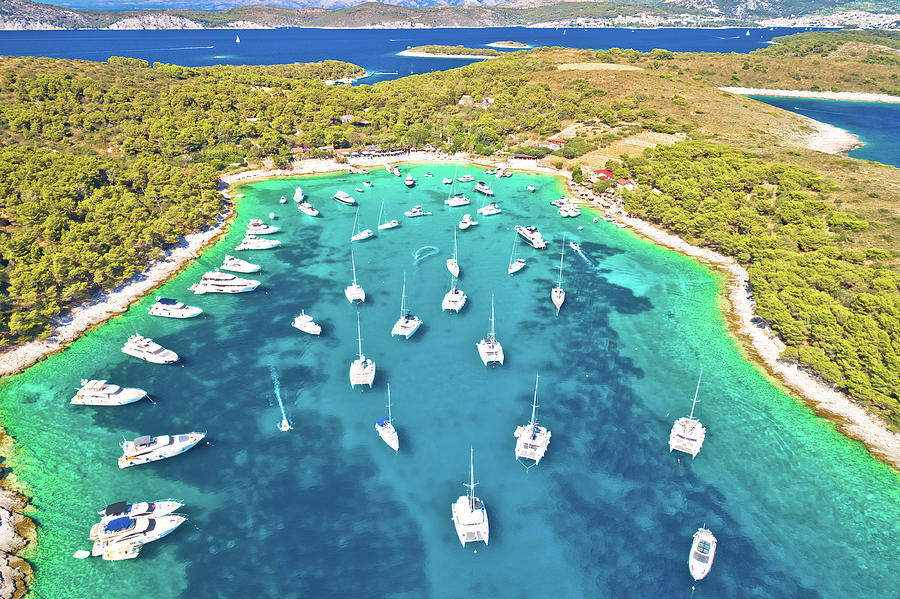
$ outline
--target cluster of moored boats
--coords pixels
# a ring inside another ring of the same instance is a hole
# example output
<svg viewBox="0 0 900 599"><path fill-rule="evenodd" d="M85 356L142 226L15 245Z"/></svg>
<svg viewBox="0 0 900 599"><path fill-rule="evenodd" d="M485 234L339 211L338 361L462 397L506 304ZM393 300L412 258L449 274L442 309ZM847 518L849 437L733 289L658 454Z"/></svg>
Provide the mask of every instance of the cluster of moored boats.
<svg viewBox="0 0 900 599"><path fill-rule="evenodd" d="M80 550L75 554L75 558L101 557L105 560L116 561L136 558L145 544L162 539L188 520L187 516L175 512L183 506L180 502L167 500L150 503L146 502L130 504L123 502L114 503L99 511L100 521L91 527L88 537L93 542L92 551Z"/></svg>

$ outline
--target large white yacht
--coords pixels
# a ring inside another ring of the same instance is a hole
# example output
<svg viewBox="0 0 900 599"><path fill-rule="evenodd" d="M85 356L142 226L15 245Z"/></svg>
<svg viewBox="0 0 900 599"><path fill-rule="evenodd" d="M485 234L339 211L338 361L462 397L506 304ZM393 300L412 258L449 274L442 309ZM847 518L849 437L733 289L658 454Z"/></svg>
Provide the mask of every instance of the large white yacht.
<svg viewBox="0 0 900 599"><path fill-rule="evenodd" d="M478 181L472 191L483 194L487 196L494 196L494 192L488 185L481 181Z"/></svg>
<svg viewBox="0 0 900 599"><path fill-rule="evenodd" d="M464 214L464 215L460 222L458 226L459 230L465 230L472 226L478 225L478 222L472 219L471 214Z"/></svg>
<svg viewBox="0 0 900 599"><path fill-rule="evenodd" d="M513 435L517 440L515 450L515 456L517 461L522 459L535 461L533 465L538 465L548 448L551 437L551 433L546 427L538 426L536 419L536 400L539 376L536 376L535 388L532 406L532 414L529 424L517 427Z"/></svg>
<svg viewBox="0 0 900 599"><path fill-rule="evenodd" d="M488 216L498 214L503 212L495 202L491 202L485 205L475 211L483 216Z"/></svg>
<svg viewBox="0 0 900 599"><path fill-rule="evenodd" d="M698 581L704 578L710 572L714 559L717 543L717 539L708 529L701 527L694 534L689 559L689 571L694 580Z"/></svg>
<svg viewBox="0 0 900 599"><path fill-rule="evenodd" d="M253 273L257 272L261 270L261 266L229 255L226 255L220 268L220 270L242 273L242 274Z"/></svg>
<svg viewBox="0 0 900 599"><path fill-rule="evenodd" d="M559 276L556 287L551 290L551 300L556 309L557 315L558 315L566 297L566 291L561 287L563 262L565 243L565 235L564 233L560 261Z"/></svg>
<svg viewBox="0 0 900 599"><path fill-rule="evenodd" d="M700 451L704 441L706 430L698 419L693 418L698 395L700 383L702 379L702 371L701 371L696 388L691 411L689 416L677 419L672 428L669 441L670 453L675 450L690 454L694 459Z"/></svg>
<svg viewBox="0 0 900 599"><path fill-rule="evenodd" d="M248 222L247 229L247 233L255 235L268 235L280 231L280 227L265 224L261 219L252 219Z"/></svg>
<svg viewBox="0 0 900 599"><path fill-rule="evenodd" d="M490 317L491 328L489 334L484 338L476 343L477 350L485 366L497 363L503 366L504 360L504 355L502 346L495 336L494 317L494 298L492 294L491 301L491 319Z"/></svg>
<svg viewBox="0 0 900 599"><path fill-rule="evenodd" d="M361 336L359 318L359 314L357 311L358 337L358 350L359 348L358 358L351 363L349 373L351 388L355 388L356 385L368 385L370 389L373 383L376 371L376 365L374 361L366 358L362 351L361 344Z"/></svg>
<svg viewBox="0 0 900 599"><path fill-rule="evenodd" d="M470 447L470 476L469 483L464 485L467 489L466 495L459 497L451 506L451 518L454 523L456 532L463 547L468 543L482 541L487 545L489 541L489 526L486 505L474 494L474 489L477 484L474 480L474 472L473 451Z"/></svg>
<svg viewBox="0 0 900 599"><path fill-rule="evenodd" d="M203 313L202 308L190 306L184 304L174 299L157 296L156 301L153 305L148 308L149 314L153 316L182 319L193 318Z"/></svg>
<svg viewBox="0 0 900 599"><path fill-rule="evenodd" d="M346 205L351 206L356 204L356 200L348 194L342 190L338 190L332 198L342 204Z"/></svg>
<svg viewBox="0 0 900 599"><path fill-rule="evenodd" d="M176 362L179 358L176 352L165 348L154 342L152 339L143 337L137 334L133 334L128 339L123 346L121 351L127 354L154 364L168 364Z"/></svg>
<svg viewBox="0 0 900 599"><path fill-rule="evenodd" d="M81 386L70 401L71 404L78 405L107 406L118 406L133 403L147 396L147 392L138 388L129 388L108 384L106 380L93 380L81 379Z"/></svg>
<svg viewBox="0 0 900 599"><path fill-rule="evenodd" d="M269 249L282 245L280 240L262 238L248 232L239 245L235 247L235 251L254 250L260 250Z"/></svg>
<svg viewBox="0 0 900 599"><path fill-rule="evenodd" d="M413 208L403 213L409 218L425 216L433 214L430 212L424 211L421 205L415 205Z"/></svg>
<svg viewBox="0 0 900 599"><path fill-rule="evenodd" d="M121 443L123 454L118 460L119 468L126 468L168 458L185 452L192 448L204 438L207 433L192 432L187 434L153 436L147 435L139 437L132 441L125 441Z"/></svg>
<svg viewBox="0 0 900 599"><path fill-rule="evenodd" d="M528 226L516 225L515 230L530 246L536 249L544 249L548 246L536 226Z"/></svg>
<svg viewBox="0 0 900 599"><path fill-rule="evenodd" d="M353 277L350 285L345 288L345 296L350 303L361 302L365 302L365 291L357 282L355 267L355 258L351 249L351 260Z"/></svg>
<svg viewBox="0 0 900 599"><path fill-rule="evenodd" d="M399 440L397 432L392 422L391 407L390 384L387 387L388 402L387 406L388 412L388 417L379 419L375 422L375 429L383 441L397 453L399 450Z"/></svg>
<svg viewBox="0 0 900 599"><path fill-rule="evenodd" d="M319 336L321 333L321 326L315 322L312 316L306 315L304 310L301 310L301 315L296 316L292 323L293 327L303 332L313 335Z"/></svg>
<svg viewBox="0 0 900 599"><path fill-rule="evenodd" d="M306 198L305 194L301 187L298 186L295 190L293 197L293 200L297 203L303 203Z"/></svg>
<svg viewBox="0 0 900 599"><path fill-rule="evenodd" d="M442 311L456 311L458 314L465 304L467 299L466 294L462 290L457 288L454 277L451 274L451 286L449 291L444 297L442 301Z"/></svg>
<svg viewBox="0 0 900 599"><path fill-rule="evenodd" d="M141 517L152 518L164 516L175 512L184 505L178 501L168 500L153 502L142 502L131 504L124 501L111 504L97 514L101 516L101 522L94 525L89 534L89 540L99 540L103 525L114 519L122 517L137 518Z"/></svg>
<svg viewBox="0 0 900 599"><path fill-rule="evenodd" d="M470 204L470 200L461 193L452 196L445 200L445 204L449 207L458 207L468 205Z"/></svg>
<svg viewBox="0 0 900 599"><path fill-rule="evenodd" d="M202 276L200 281L188 288L196 294L215 293L231 293L229 294L248 292L252 291L260 285L260 281L239 278L233 274L216 271L209 271Z"/></svg>
<svg viewBox="0 0 900 599"><path fill-rule="evenodd" d="M315 217L319 215L319 211L311 205L312 204L305 200L298 204L298 210L305 214L309 216Z"/></svg>
<svg viewBox="0 0 900 599"><path fill-rule="evenodd" d="M392 329L391 335L401 337L408 339L418 330L422 323L418 316L412 314L407 308L405 297L405 272L404 274L401 301L400 316L398 320L395 324Z"/></svg>
<svg viewBox="0 0 900 599"><path fill-rule="evenodd" d="M412 188L416 185L417 181L415 178L413 178L411 174L408 174L404 182L404 183L408 188Z"/></svg>
<svg viewBox="0 0 900 599"><path fill-rule="evenodd" d="M457 278L459 277L460 269L458 262L458 254L457 235L454 229L454 244L452 257L446 261L446 265L448 270L452 276Z"/></svg>
<svg viewBox="0 0 900 599"><path fill-rule="evenodd" d="M141 545L158 540L169 534L177 528L187 520L186 516L179 514L170 514L153 518L130 518L125 516L111 520L100 527L99 537L94 543L92 550L92 556L101 556L115 548L124 545Z"/></svg>
<svg viewBox="0 0 900 599"><path fill-rule="evenodd" d="M470 174L466 174L456 179L460 182L469 182L474 181L474 177Z"/></svg>

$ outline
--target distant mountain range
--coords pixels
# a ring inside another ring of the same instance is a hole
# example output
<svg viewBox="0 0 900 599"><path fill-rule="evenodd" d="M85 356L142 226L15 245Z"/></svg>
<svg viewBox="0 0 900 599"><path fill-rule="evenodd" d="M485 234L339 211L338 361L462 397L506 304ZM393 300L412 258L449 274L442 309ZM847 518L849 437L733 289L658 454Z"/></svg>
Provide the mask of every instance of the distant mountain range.
<svg viewBox="0 0 900 599"><path fill-rule="evenodd" d="M392 0L388 3L369 2L359 3L354 0L268 0L273 6L263 5L241 6L241 0L74 0L65 7L22 0L0 0L0 29L70 29L74 28L159 29L291 27L369 27L392 28L533 26L655 26L664 25L707 26L725 24L832 25L885 26L891 19L873 20L867 13L900 13L900 0L881 0L874 2L855 0L629 0L607 1L512 0L501 4L496 0ZM767 23L765 19L834 13L856 16L849 20L828 20Z"/></svg>

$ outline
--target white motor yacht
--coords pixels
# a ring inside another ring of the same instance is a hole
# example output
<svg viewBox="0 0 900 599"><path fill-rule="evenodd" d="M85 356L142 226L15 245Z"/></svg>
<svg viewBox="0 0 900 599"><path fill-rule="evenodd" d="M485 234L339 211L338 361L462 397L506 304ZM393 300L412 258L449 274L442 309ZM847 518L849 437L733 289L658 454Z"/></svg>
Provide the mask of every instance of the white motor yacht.
<svg viewBox="0 0 900 599"><path fill-rule="evenodd" d="M306 198L305 194L301 187L297 186L295 190L293 197L294 203L303 203Z"/></svg>
<svg viewBox="0 0 900 599"><path fill-rule="evenodd" d="M488 216L498 214L502 212L502 211L496 203L491 202L475 211L483 216Z"/></svg>
<svg viewBox="0 0 900 599"><path fill-rule="evenodd" d="M444 297L442 301L442 311L454 311L459 313L465 304L467 299L466 295L462 290L457 288L456 286L454 277L451 274L451 286L449 291Z"/></svg>
<svg viewBox="0 0 900 599"><path fill-rule="evenodd" d="M279 203L281 204L285 204L287 203L287 199L283 196L281 196Z"/></svg>
<svg viewBox="0 0 900 599"><path fill-rule="evenodd" d="M556 309L557 315L558 316L561 308L566 298L566 292L561 286L563 266L563 262L565 243L565 235L564 233L560 261L559 276L556 287L551 290L551 300Z"/></svg>
<svg viewBox="0 0 900 599"><path fill-rule="evenodd" d="M551 433L546 427L538 426L536 419L536 400L539 377L537 375L532 406L532 414L529 424L517 427L513 435L517 440L515 450L516 460L533 460L536 467L544 456L548 448L551 437Z"/></svg>
<svg viewBox="0 0 900 599"><path fill-rule="evenodd" d="M355 258L351 249L351 260L353 277L350 285L345 288L345 296L350 303L361 302L365 302L365 291L357 282L355 267Z"/></svg>
<svg viewBox="0 0 900 599"><path fill-rule="evenodd" d="M547 247L547 243L543 238L541 234L535 226L528 226L516 225L515 230L530 246L536 249L544 249Z"/></svg>
<svg viewBox="0 0 900 599"><path fill-rule="evenodd" d="M407 216L411 218L416 217L431 215L431 212L427 212L423 210L421 205L416 205L411 209L403 213Z"/></svg>
<svg viewBox="0 0 900 599"><path fill-rule="evenodd" d="M362 184L366 187L373 187L373 185L371 182L367 181L366 181Z"/></svg>
<svg viewBox="0 0 900 599"><path fill-rule="evenodd" d="M452 184L453 180L449 178L445 177L442 181L443 184Z"/></svg>
<svg viewBox="0 0 900 599"><path fill-rule="evenodd" d="M228 255L224 257L223 263L219 268L222 270L241 273L253 273L261 270L260 266L238 258Z"/></svg>
<svg viewBox="0 0 900 599"><path fill-rule="evenodd" d="M479 181L473 189L473 191L479 193L483 194L487 196L494 196L494 192L488 185L483 182Z"/></svg>
<svg viewBox="0 0 900 599"><path fill-rule="evenodd" d="M133 403L147 396L147 392L138 388L129 388L108 384L106 380L93 380L81 379L81 386L70 401L71 404L78 405L107 406L118 406Z"/></svg>
<svg viewBox="0 0 900 599"><path fill-rule="evenodd" d="M184 505L179 502L168 499L156 502L143 502L131 504L124 501L111 504L97 514L101 516L101 521L93 526L89 534L89 540L99 540L105 524L114 519L123 517L136 518L144 517L149 518L161 517L175 512Z"/></svg>
<svg viewBox="0 0 900 599"><path fill-rule="evenodd" d="M504 361L504 355L502 346L495 336L494 305L494 298L492 294L491 303L491 319L490 317L491 329L487 336L476 343L477 350L485 366L492 364L498 364L503 365Z"/></svg>
<svg viewBox="0 0 900 599"><path fill-rule="evenodd" d="M411 174L408 174L404 182L405 185L410 188L414 187L418 181L414 178L413 178Z"/></svg>
<svg viewBox="0 0 900 599"><path fill-rule="evenodd" d="M132 518L125 516L111 520L100 526L98 538L94 543L92 551L92 556L100 556L118 546L139 544L141 545L158 540L169 534L177 528L187 520L186 516L179 514L169 514L152 518L144 517Z"/></svg>
<svg viewBox="0 0 900 599"><path fill-rule="evenodd" d="M408 309L405 298L405 272L404 274L401 301L400 316L398 320L395 324L392 329L391 335L401 337L408 339L418 330L422 323L418 316L412 314Z"/></svg>
<svg viewBox="0 0 900 599"><path fill-rule="evenodd" d="M470 204L470 200L461 193L454 195L446 200L445 199L445 204L450 207L458 207L468 205Z"/></svg>
<svg viewBox="0 0 900 599"><path fill-rule="evenodd" d="M459 224L458 227L461 230L465 230L472 226L477 226L478 222L472 219L471 214L464 214L464 215Z"/></svg>
<svg viewBox="0 0 900 599"><path fill-rule="evenodd" d="M456 502L451 504L451 518L454 523L456 532L463 547L468 543L482 541L487 545L489 540L489 526L486 505L474 494L474 489L477 484L474 480L474 472L473 451L470 447L470 476L469 483L464 485L467 489L467 494L458 498Z"/></svg>
<svg viewBox="0 0 900 599"><path fill-rule="evenodd" d="M156 343L151 339L135 334L130 336L121 349L122 352L145 361L156 364L169 364L178 361L179 357L174 351L165 348Z"/></svg>
<svg viewBox="0 0 900 599"><path fill-rule="evenodd" d="M355 199L348 194L342 190L339 190L331 197L340 203L346 205L351 206L357 203Z"/></svg>
<svg viewBox="0 0 900 599"><path fill-rule="evenodd" d="M528 191L533 193L536 189L534 185L533 184L529 184L527 188Z"/></svg>
<svg viewBox="0 0 900 599"><path fill-rule="evenodd" d="M458 262L457 239L457 235L454 229L454 245L452 257L446 261L446 265L448 270L453 277L459 278L460 268Z"/></svg>
<svg viewBox="0 0 900 599"><path fill-rule="evenodd" d="M399 450L399 440L397 432L392 422L391 407L390 384L387 385L388 402L387 406L388 412L388 417L379 419L375 422L375 430L383 441L397 453Z"/></svg>
<svg viewBox="0 0 900 599"><path fill-rule="evenodd" d="M526 259L517 256L517 237L514 237L513 245L510 260L508 267L508 274L511 275L516 273L526 266Z"/></svg>
<svg viewBox="0 0 900 599"><path fill-rule="evenodd" d="M374 360L367 359L362 351L361 344L361 336L359 318L359 312L357 312L358 334L358 350L359 348L358 358L350 364L349 374L351 389L358 385L366 385L370 388L372 387L376 371L376 365Z"/></svg>
<svg viewBox="0 0 900 599"><path fill-rule="evenodd" d="M153 436L147 435L139 437L132 441L124 441L121 445L124 454L119 457L118 464L121 469L160 460L175 456L185 452L192 448L205 437L207 433L191 432L186 434Z"/></svg>
<svg viewBox="0 0 900 599"><path fill-rule="evenodd" d="M174 299L157 296L156 301L153 305L148 308L148 313L153 316L181 319L193 318L203 313L202 308L190 306L184 304Z"/></svg>
<svg viewBox="0 0 900 599"><path fill-rule="evenodd" d="M269 249L282 245L281 241L273 239L267 239L255 236L255 235L248 233L244 238L239 245L234 248L238 251L249 250L260 250Z"/></svg>
<svg viewBox="0 0 900 599"><path fill-rule="evenodd" d="M280 231L280 227L265 224L261 219L252 219L248 222L247 229L247 233L254 235L268 235Z"/></svg>
<svg viewBox="0 0 900 599"><path fill-rule="evenodd" d="M215 293L227 293L231 294L249 292L254 290L260 285L260 281L240 278L233 274L216 271L209 271L202 276L200 281L188 288L196 294Z"/></svg>
<svg viewBox="0 0 900 599"><path fill-rule="evenodd" d="M460 182L469 182L474 181L474 177L470 174L466 174L456 179Z"/></svg>
<svg viewBox="0 0 900 599"><path fill-rule="evenodd" d="M394 219L387 221L382 222L382 218L384 210L384 201L383 199L379 214L378 225L377 227L379 231L391 229L399 226L400 224L399 220Z"/></svg>
<svg viewBox="0 0 900 599"><path fill-rule="evenodd" d="M694 534L689 559L689 571L694 580L698 581L704 578L710 572L716 551L717 541L716 537L708 529L701 527Z"/></svg>
<svg viewBox="0 0 900 599"><path fill-rule="evenodd" d="M293 327L303 332L313 335L319 336L321 333L321 326L317 324L311 316L305 314L305 310L301 310L301 314L295 317L292 323Z"/></svg>
<svg viewBox="0 0 900 599"><path fill-rule="evenodd" d="M689 416L677 419L672 428L669 441L670 453L675 450L690 454L694 459L701 449L705 438L706 430L698 419L693 418L698 395L700 383L702 379L702 371L701 371L696 388L691 411Z"/></svg>
<svg viewBox="0 0 900 599"><path fill-rule="evenodd" d="M315 217L319 215L319 211L315 208L307 201L305 200L298 204L298 210L305 214L309 216Z"/></svg>

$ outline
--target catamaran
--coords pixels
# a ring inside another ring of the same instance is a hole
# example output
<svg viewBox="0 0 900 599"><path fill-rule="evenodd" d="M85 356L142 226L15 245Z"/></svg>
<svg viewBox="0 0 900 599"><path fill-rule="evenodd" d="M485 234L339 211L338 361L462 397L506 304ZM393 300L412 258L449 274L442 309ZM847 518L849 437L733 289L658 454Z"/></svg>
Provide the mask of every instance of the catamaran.
<svg viewBox="0 0 900 599"><path fill-rule="evenodd" d="M401 337L408 339L418 330L422 323L418 316L414 315L407 309L405 297L405 272L404 274L401 300L400 317L393 327L390 335Z"/></svg>
<svg viewBox="0 0 900 599"><path fill-rule="evenodd" d="M367 385L371 388L374 380L376 369L376 365L374 361L366 358L362 351L361 344L361 337L359 315L357 311L358 337L358 350L359 348L358 358L352 362L349 371L349 376L352 389L357 385Z"/></svg>
<svg viewBox="0 0 900 599"><path fill-rule="evenodd" d="M459 497L456 502L451 504L451 518L454 523L456 531L462 546L465 547L466 543L482 541L487 545L489 540L489 526L486 505L474 494L474 489L477 484L474 480L474 471L473 450L470 446L470 476L469 483L464 485L467 489L466 495Z"/></svg>
<svg viewBox="0 0 900 599"><path fill-rule="evenodd" d="M695 581L701 580L710 572L714 559L717 543L717 539L708 529L701 527L694 534L689 559L689 570Z"/></svg>
<svg viewBox="0 0 900 599"><path fill-rule="evenodd" d="M379 419L375 422L375 429L383 441L397 453L399 450L399 440L397 432L392 422L391 407L390 384L388 384L387 388L388 404L387 402L388 417Z"/></svg>
<svg viewBox="0 0 900 599"><path fill-rule="evenodd" d="M424 211L421 205L415 205L413 208L403 213L407 216L411 218L432 215L431 212Z"/></svg>
<svg viewBox="0 0 900 599"><path fill-rule="evenodd" d="M355 199L348 194L342 190L339 190L331 197L340 203L346 205L351 206L357 203Z"/></svg>
<svg viewBox="0 0 900 599"><path fill-rule="evenodd" d="M357 282L355 267L355 258L351 249L351 260L353 277L350 285L345 288L345 295L350 303L361 302L365 302L365 291Z"/></svg>
<svg viewBox="0 0 900 599"><path fill-rule="evenodd" d="M514 274L519 271L526 266L526 260L523 258L517 256L517 239L515 236L514 239L508 270L508 274L510 275Z"/></svg>
<svg viewBox="0 0 900 599"><path fill-rule="evenodd" d="M565 245L565 233L563 239L563 243L561 253L559 276L556 287L553 288L551 292L551 300L556 309L558 315L561 308L565 300L566 294L565 290L561 287L564 251Z"/></svg>
<svg viewBox="0 0 900 599"><path fill-rule="evenodd" d="M385 230L394 228L400 225L399 221L395 219L388 221L382 222L382 218L384 205L384 201L383 199L379 215L377 230Z"/></svg>
<svg viewBox="0 0 900 599"><path fill-rule="evenodd" d="M692 408L689 417L677 419L672 428L669 441L670 453L675 450L690 454L694 459L700 451L705 438L706 430L698 419L693 418L699 390L700 383L702 378L702 370L701 370L692 404Z"/></svg>
<svg viewBox="0 0 900 599"><path fill-rule="evenodd" d="M491 328L489 334L484 338L476 343L477 350L485 366L497 363L503 366L504 360L504 355L502 346L495 336L494 303L494 297L492 294L491 301L491 319L490 317Z"/></svg>
<svg viewBox="0 0 900 599"><path fill-rule="evenodd" d="M455 283L455 279L451 274L451 286L449 291L444 297L442 301L442 312L447 310L459 313L462 308L465 304L467 299L466 295L462 290L457 288Z"/></svg>
<svg viewBox="0 0 900 599"><path fill-rule="evenodd" d="M446 264L448 270L452 276L458 278L460 270L458 263L457 238L456 230L454 233L454 243L453 254L451 258L447 259Z"/></svg>
<svg viewBox="0 0 900 599"><path fill-rule="evenodd" d="M357 207L357 211L353 227L353 233L350 239L351 242L364 240L369 238L373 236L374 232L370 229L360 230L358 228L358 214L359 210Z"/></svg>
<svg viewBox="0 0 900 599"><path fill-rule="evenodd" d="M449 207L458 207L468 205L470 204L470 200L461 193L453 195L446 200L445 199L445 204Z"/></svg>
<svg viewBox="0 0 900 599"><path fill-rule="evenodd" d="M538 426L536 419L536 400L539 378L539 374L536 379L531 418L529 424L517 427L513 436L517 438L515 450L516 461L524 459L533 460L536 467L544 456L548 448L551 437L551 433L546 427Z"/></svg>
<svg viewBox="0 0 900 599"><path fill-rule="evenodd" d="M188 288L196 294L215 293L226 293L231 294L249 292L255 290L261 283L256 280L246 279L240 278L232 274L218 271L217 270L204 273L199 281Z"/></svg>

